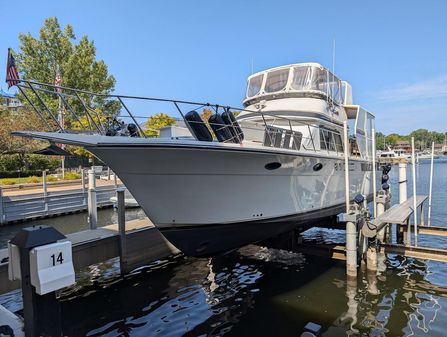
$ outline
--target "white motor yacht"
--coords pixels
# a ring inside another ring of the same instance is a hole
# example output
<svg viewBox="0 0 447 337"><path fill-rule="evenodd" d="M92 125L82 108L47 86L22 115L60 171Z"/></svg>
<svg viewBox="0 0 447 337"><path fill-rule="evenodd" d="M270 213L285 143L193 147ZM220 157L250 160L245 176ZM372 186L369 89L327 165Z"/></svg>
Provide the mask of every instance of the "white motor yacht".
<svg viewBox="0 0 447 337"><path fill-rule="evenodd" d="M85 112L92 125L98 124L93 132L70 132L61 127L55 132L19 131L17 135L84 147L109 166L119 177L148 216L166 238L187 255L206 256L224 252L298 228L306 228L312 223L344 211L345 199L345 180L344 147L349 146L350 193L352 198L358 193L372 197L372 132L374 128L374 116L362 107L353 104L351 88L347 82L341 81L327 69L316 63L301 63L282 66L259 72L249 77L243 108L224 107L220 105L196 103L172 100L157 100L174 104L183 118L191 136L143 138L139 124L135 123L129 133L135 137L111 136L113 132L106 131L87 107ZM67 114L74 109L75 104L69 104L69 98L75 99L76 89L62 88L62 95L67 106ZM122 111L127 112L135 120L124 103L125 99L156 100L151 98L111 95L107 98L122 102ZM22 80L18 85L25 89L29 87L52 87L40 83ZM214 110L214 114L207 120L202 120L199 113L204 106ZM349 125L349 143L345 144L343 139L344 121ZM82 92L84 96L76 95L80 99L88 94L100 96L100 94Z"/></svg>

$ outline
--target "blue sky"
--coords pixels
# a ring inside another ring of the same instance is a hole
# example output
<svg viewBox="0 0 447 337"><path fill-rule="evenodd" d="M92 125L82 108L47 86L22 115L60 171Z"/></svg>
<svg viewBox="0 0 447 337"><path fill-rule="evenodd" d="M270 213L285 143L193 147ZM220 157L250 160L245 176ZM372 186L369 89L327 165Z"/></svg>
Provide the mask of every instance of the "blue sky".
<svg viewBox="0 0 447 337"><path fill-rule="evenodd" d="M72 24L78 37L86 34L95 41L98 57L105 60L117 81L116 92L121 93L204 101L240 106L244 94L247 76L251 74L252 60L254 72L283 64L311 61L319 62L328 67L332 67L332 44L336 40L336 75L352 84L355 103L363 105L377 116L377 129L387 133L396 132L405 133L420 127L447 132L447 1L392 1L248 1L98 1L87 0L67 1L22 1L8 2L10 9L6 12L4 2L0 16L2 31L0 35L0 52L4 54L4 60L0 62L0 78L5 78L5 69L7 46L19 50L18 33L29 32L36 36L45 17L57 16L61 24ZM159 112L147 110L138 112L144 115Z"/></svg>

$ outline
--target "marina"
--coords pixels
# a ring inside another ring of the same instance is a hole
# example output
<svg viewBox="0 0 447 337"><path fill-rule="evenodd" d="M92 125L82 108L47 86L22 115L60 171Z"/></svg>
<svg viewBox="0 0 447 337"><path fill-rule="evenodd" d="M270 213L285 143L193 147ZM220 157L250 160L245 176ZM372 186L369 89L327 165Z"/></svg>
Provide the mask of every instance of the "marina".
<svg viewBox="0 0 447 337"><path fill-rule="evenodd" d="M229 322L217 324L214 329L220 330L237 323L238 328L227 333L236 336L250 328L250 322L237 313L252 302L254 316L271 314L272 303L276 303L285 315L278 316L285 335L292 335L296 329L311 321L329 328L327 335L338 333L342 335L352 327L368 334L372 331L380 331L392 334L399 334L401 329L423 333L417 320L407 326L406 315L400 317L390 316L394 306L407 308L409 316L415 310L422 312L424 320L429 320L438 315L445 315L443 307L445 290L443 279L445 264L435 261L403 258L402 253L386 252L387 262L378 268L385 268L386 278L374 277L365 271L360 271L357 282L346 284L344 264L321 257L316 253L306 254L297 251L249 246L229 255L209 259L205 258L166 257L159 262L140 270L123 279L119 277L119 261L100 263L97 268L86 270L78 276L83 286L69 291L62 303L63 312L77 313L80 305L84 308L95 306L94 310L90 311L80 333L97 330L99 334L113 334L124 329L139 330L156 335L213 329L208 325L215 321ZM302 234L305 243L309 245L313 243L320 247L335 242L343 243L345 234L340 230L326 230L316 228ZM109 314L99 319L102 301L116 291L134 299L123 308L125 301L117 298L113 302L129 319L110 325L106 323L116 320ZM419 247L429 246L443 248L446 238L429 236L419 232ZM196 311L192 303L214 309L210 320L203 317L203 323L195 323L194 315L186 317ZM420 180L417 188L422 192L428 192L428 182L429 164L420 164L419 169ZM20 305L20 293L11 293L1 296L1 304L13 310ZM433 223L440 224L445 215L440 207L447 196L440 194L440 198L435 200L433 218ZM64 330L70 334L79 329L78 318L71 315L63 318ZM391 170L390 176L393 198L398 198L397 172ZM430 326L431 336L443 336L442 327L433 321ZM142 298L142 289L150 284L155 289L152 296ZM260 335L269 335L268 322L255 328ZM440 173L438 177L439 184L436 192L444 187L447 177ZM315 297L314 292L331 290L331 297ZM136 318L131 318L140 309L139 322L147 322L139 328L133 323ZM442 172L447 162L442 161L435 165L435 172ZM160 303L148 310L144 310L146 302ZM326 314L315 320L315 311L323 310ZM187 322L187 328L172 323L178 320ZM311 304L306 307L296 306L302 299ZM377 310L382 310L389 315L375 316ZM373 321L366 321L361 317L377 316ZM401 293L392 294L392 289L401 289ZM58 217L45 220L59 222ZM345 256L342 245L339 256ZM93 295L85 297L81 295L89 292ZM386 298L393 298L393 302L386 302ZM165 315L170 318L158 320ZM114 212L108 209L99 212ZM312 283L303 283L306 278ZM387 317L395 317L390 322ZM190 298L188 303L183 297ZM382 302L381 309L377 305Z"/></svg>
<svg viewBox="0 0 447 337"><path fill-rule="evenodd" d="M101 8L96 3L60 4L51 8L24 0L21 22L8 19L5 67L0 67L0 77L5 77L6 89L0 88L0 336L49 337L74 336L168 336L233 337L445 336L447 312L447 156L445 63L432 51L446 49L436 43L442 35L436 27L445 6L438 3L427 21L426 6L387 4L368 6L368 15L360 15L367 6L327 5L327 13L340 19L335 26L319 17L318 26L311 18L311 5L238 4L195 6L140 3L122 10L119 4ZM202 24L211 13L221 22L233 21L224 29ZM423 35L407 20L414 17L428 30ZM212 46L225 53L197 53L197 47ZM241 67L243 58L250 59L250 71ZM408 36L418 48L404 47Z"/></svg>

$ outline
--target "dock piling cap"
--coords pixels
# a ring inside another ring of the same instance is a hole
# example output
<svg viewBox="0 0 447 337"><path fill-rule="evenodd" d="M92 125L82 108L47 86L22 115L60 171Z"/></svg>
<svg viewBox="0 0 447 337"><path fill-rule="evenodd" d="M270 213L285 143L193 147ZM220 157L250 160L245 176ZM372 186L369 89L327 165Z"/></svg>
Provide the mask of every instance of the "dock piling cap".
<svg viewBox="0 0 447 337"><path fill-rule="evenodd" d="M63 239L66 239L66 236L65 236L54 228L50 226L46 225L38 225L40 226L35 226L23 228L11 239L10 243L15 245L20 248L25 248L29 249L40 246L56 242Z"/></svg>

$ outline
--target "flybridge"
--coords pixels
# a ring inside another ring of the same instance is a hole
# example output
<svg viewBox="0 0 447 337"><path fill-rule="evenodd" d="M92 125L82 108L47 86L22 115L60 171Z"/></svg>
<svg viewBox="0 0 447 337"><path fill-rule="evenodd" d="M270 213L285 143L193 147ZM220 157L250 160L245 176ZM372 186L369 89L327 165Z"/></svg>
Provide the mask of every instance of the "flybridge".
<svg viewBox="0 0 447 337"><path fill-rule="evenodd" d="M345 81L341 81L330 71L317 63L302 63L273 68L251 75L248 79L248 83L244 105L248 106L265 99L295 97L309 97L322 98L329 101L333 104L340 105L348 105L352 104L352 90L350 85Z"/></svg>

